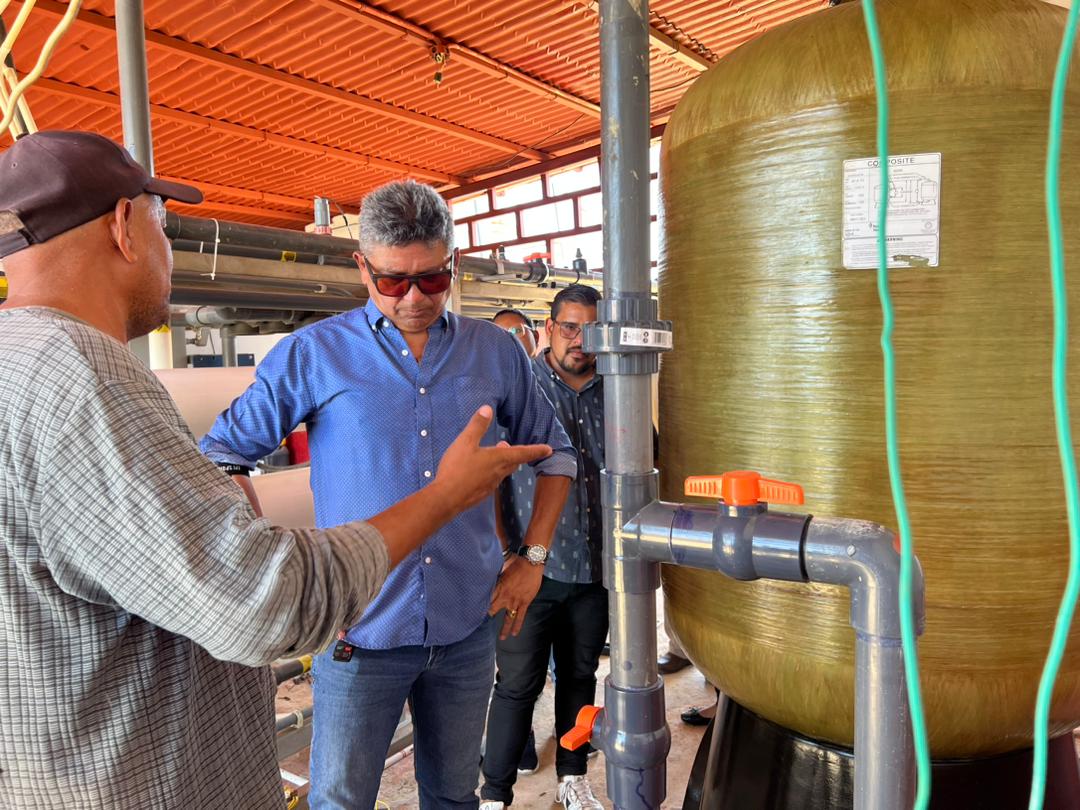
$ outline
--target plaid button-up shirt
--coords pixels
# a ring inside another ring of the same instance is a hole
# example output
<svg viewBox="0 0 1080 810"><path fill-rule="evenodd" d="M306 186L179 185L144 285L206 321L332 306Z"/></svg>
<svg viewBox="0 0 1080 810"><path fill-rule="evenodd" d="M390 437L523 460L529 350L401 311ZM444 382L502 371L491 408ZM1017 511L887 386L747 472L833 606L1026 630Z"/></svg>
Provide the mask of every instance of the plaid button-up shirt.
<svg viewBox="0 0 1080 810"><path fill-rule="evenodd" d="M275 757L271 660L327 646L339 628L353 623L385 579L388 561L380 533L363 523L323 531L279 529L256 517L239 489L200 454L167 392L121 343L54 309L0 310L0 346L5 360L0 388L0 640L7 658L0 672L0 801L6 807L67 810L213 807L240 810L284 807Z"/></svg>

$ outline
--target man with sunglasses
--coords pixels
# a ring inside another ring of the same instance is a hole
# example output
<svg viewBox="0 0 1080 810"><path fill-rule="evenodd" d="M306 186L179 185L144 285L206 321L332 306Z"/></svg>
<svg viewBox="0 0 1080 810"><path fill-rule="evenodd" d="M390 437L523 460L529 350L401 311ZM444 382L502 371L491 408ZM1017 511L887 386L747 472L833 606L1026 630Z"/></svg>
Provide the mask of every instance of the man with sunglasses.
<svg viewBox="0 0 1080 810"><path fill-rule="evenodd" d="M599 293L591 287L574 284L556 294L545 327L551 345L532 361L532 371L537 383L552 402L578 453L577 477L563 510L545 567L543 581L519 635L499 640L497 647L498 676L489 711L481 810L501 810L512 803L514 786L531 730L534 704L545 683L550 652L554 654L555 674L555 718L558 737L574 726L578 710L595 699L596 671L608 630L607 593L602 581L602 513L600 501L600 473L604 460L603 385L596 371L596 358L582 349L582 326L595 320ZM499 499L501 526L511 547L521 541L536 504L535 478L524 467L501 485ZM556 753L557 799L566 810L591 810L602 807L586 779L587 748L571 751L559 747Z"/></svg>
<svg viewBox="0 0 1080 810"><path fill-rule="evenodd" d="M459 317L446 311L454 274L453 221L446 203L432 188L412 182L395 182L367 195L360 214L357 263L370 297L364 307L301 329L278 343L257 370L255 382L218 420L203 441L203 450L215 462L250 467L302 421L306 421L311 451L311 478L317 521L324 526L370 515L431 483L438 458L478 406L489 405L514 444L548 443L555 453L534 466L539 479L535 511L524 536L534 558L545 554L577 467L574 452L553 408L533 379L528 360L511 336L491 323ZM334 649L316 658L314 665L314 729L311 756L311 807L366 810L375 804L386 752L407 699L413 714L416 777L421 808L475 808L480 744L494 667L495 635L519 632L544 570L523 557L505 557L495 531L491 501L465 512L435 533L391 573L359 623L343 633ZM495 444L495 427L489 429L484 443Z"/></svg>

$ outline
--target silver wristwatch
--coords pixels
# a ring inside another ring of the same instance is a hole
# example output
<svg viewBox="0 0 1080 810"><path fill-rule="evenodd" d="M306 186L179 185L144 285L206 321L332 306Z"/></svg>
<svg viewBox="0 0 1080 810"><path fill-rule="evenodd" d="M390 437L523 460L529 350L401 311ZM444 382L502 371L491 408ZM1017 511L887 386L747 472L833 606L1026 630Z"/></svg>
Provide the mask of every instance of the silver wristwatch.
<svg viewBox="0 0 1080 810"><path fill-rule="evenodd" d="M548 549L541 545L527 545L521 547L519 552L530 564L540 566L544 565L548 558Z"/></svg>

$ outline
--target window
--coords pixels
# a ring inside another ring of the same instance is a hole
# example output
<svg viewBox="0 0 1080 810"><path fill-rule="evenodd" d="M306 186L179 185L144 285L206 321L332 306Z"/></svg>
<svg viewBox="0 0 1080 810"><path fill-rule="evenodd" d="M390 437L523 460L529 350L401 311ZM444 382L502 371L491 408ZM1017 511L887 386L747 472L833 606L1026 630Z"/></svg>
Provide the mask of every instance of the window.
<svg viewBox="0 0 1080 810"><path fill-rule="evenodd" d="M495 188L493 192L494 204L497 209L507 208L543 199L543 186L540 176L531 179Z"/></svg>
<svg viewBox="0 0 1080 810"><path fill-rule="evenodd" d="M454 239L456 248L463 250L467 249L471 245L470 238L470 230L468 224L457 224L454 228Z"/></svg>
<svg viewBox="0 0 1080 810"><path fill-rule="evenodd" d="M603 259L603 240L601 231L597 231L589 233L552 239L552 263L555 267L570 268L578 250L580 250L587 263L588 268L592 270L602 267Z"/></svg>
<svg viewBox="0 0 1080 810"><path fill-rule="evenodd" d="M548 174L548 193L552 196L558 196L589 188L594 188L600 185L599 163L595 159L586 163L575 166L553 171Z"/></svg>
<svg viewBox="0 0 1080 810"><path fill-rule="evenodd" d="M486 192L453 200L450 204L452 215L455 220L489 212L489 207L488 196Z"/></svg>
<svg viewBox="0 0 1080 810"><path fill-rule="evenodd" d="M579 211L579 227L584 228L602 224L602 194L599 192L583 196L578 199Z"/></svg>
<svg viewBox="0 0 1080 810"><path fill-rule="evenodd" d="M547 247L546 242L542 241L535 241L506 247L505 252L506 256L506 260L514 262L523 262L528 255L538 253L547 253Z"/></svg>
<svg viewBox="0 0 1080 810"><path fill-rule="evenodd" d="M475 238L471 244L478 245L487 245L512 241L517 238L517 226L515 214L501 214L475 221L473 225Z"/></svg>
<svg viewBox="0 0 1080 810"><path fill-rule="evenodd" d="M574 228L574 200L564 200L559 202L523 209L521 213L521 223L522 237L545 234Z"/></svg>

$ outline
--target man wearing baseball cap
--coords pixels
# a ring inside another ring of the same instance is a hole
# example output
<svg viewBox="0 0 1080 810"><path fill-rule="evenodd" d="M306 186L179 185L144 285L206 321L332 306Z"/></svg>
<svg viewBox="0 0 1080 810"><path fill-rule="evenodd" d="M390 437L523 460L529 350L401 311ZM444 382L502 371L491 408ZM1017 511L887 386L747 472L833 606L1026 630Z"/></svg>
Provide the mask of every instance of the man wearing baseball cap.
<svg viewBox="0 0 1080 810"><path fill-rule="evenodd" d="M4 373L0 377L0 642L9 654L0 676L0 793L6 806L21 808L283 808L274 748L272 676L265 665L275 659L320 649L357 620L393 566L451 517L484 499L508 471L551 453L548 447L479 447L492 415L483 407L444 455L433 483L372 519L323 530L283 529L256 518L241 490L200 454L167 392L124 345L167 320L172 258L163 227L163 198L198 203L198 190L150 177L119 145L86 132L41 132L24 137L0 155L0 254L11 292L0 313Z"/></svg>

